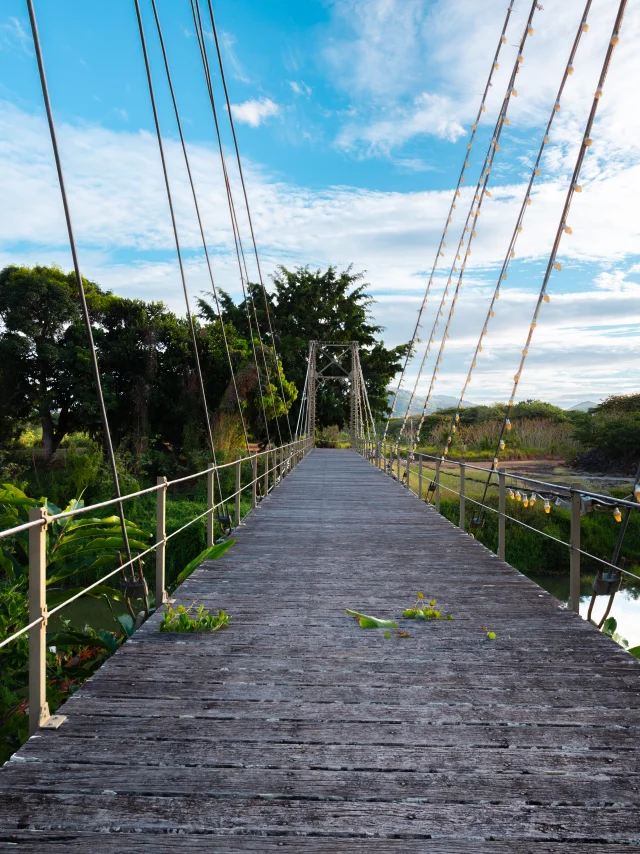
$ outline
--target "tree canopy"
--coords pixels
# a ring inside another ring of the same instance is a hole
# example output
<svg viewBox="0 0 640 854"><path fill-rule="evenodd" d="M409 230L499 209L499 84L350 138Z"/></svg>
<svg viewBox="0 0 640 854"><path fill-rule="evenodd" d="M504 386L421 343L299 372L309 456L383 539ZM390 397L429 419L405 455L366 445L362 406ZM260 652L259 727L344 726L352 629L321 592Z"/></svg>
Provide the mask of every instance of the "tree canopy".
<svg viewBox="0 0 640 854"><path fill-rule="evenodd" d="M368 292L363 273L354 273L350 267L340 273L333 265L323 271L301 266L292 271L280 265L273 279L273 289L267 293L267 303L276 341L276 346L285 373L301 393L305 381L309 340L319 340L333 344L357 341L360 347L360 358L370 403L375 417L386 417L389 409L386 389L388 384L400 368L409 344L389 349L378 339L384 328L372 322L371 307L375 302ZM316 411L318 427L337 425L341 428L349 421L349 401L347 385L330 382L319 388ZM224 317L246 336L250 336L247 309L252 318L255 310L261 330L268 329L264 295L259 285L249 284L247 303L234 304L226 293L222 297ZM302 394L292 409L292 421L296 420Z"/></svg>
<svg viewBox="0 0 640 854"><path fill-rule="evenodd" d="M330 268L313 272L305 267L291 271L279 267L267 299L279 362L270 336L262 288L250 284L247 304L236 305L227 294L222 294L223 324L207 300L201 299L199 315L194 318L198 351L214 430L242 438L236 394L237 390L247 431L254 441L288 439L284 418L289 413L294 426L305 380L309 339L361 345L361 361L372 409L380 417L388 412L386 386L398 369L407 347L387 348L378 338L383 329L371 320L372 298L367 294L362 274ZM0 440L6 442L19 434L28 423L41 425L45 456L52 456L67 434L83 430L99 441L103 439L86 332L81 315L76 277L54 266L7 267L0 272ZM115 445L137 454L150 450L174 450L205 445L206 433L188 320L169 311L163 303L120 297L84 279L111 431ZM349 402L347 384L328 383L319 390L318 427L348 422ZM247 309L258 319L263 341L247 319ZM227 355L227 345L235 376L234 385Z"/></svg>
<svg viewBox="0 0 640 854"><path fill-rule="evenodd" d="M86 431L99 440L103 439L86 331L81 318L75 274L40 265L33 268L9 266L0 272L0 388L3 404L0 420L0 440L12 439L28 422L42 425L45 456L53 454L68 432ZM86 280L85 285L111 430L116 444L128 443L135 453L150 447L181 449L186 443L204 444L206 429L195 369L192 338L187 320L172 313L161 303L119 297ZM231 377L219 319L196 321L198 352L204 377L207 400L215 423L216 416L231 413L238 419L236 397L228 395ZM234 370L243 374L245 381L239 398L254 438L260 439L266 428L257 400L256 372L248 342L241 337L230 322L224 325ZM278 388L264 389L268 399L267 420L283 414L296 396L295 386L283 378L284 402Z"/></svg>

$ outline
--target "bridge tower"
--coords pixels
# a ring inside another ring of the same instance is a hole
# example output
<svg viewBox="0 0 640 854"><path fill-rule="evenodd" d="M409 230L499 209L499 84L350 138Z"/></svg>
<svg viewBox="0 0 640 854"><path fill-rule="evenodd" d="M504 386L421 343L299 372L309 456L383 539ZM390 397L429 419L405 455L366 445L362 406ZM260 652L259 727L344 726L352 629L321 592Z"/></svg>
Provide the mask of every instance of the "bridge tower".
<svg viewBox="0 0 640 854"><path fill-rule="evenodd" d="M332 380L349 384L350 410L349 429L352 445L356 447L365 434L369 434L372 426L359 357L359 345L357 341L340 344L335 344L319 340L310 340L309 345L307 377L302 406L306 406L306 431L309 436L315 435L316 421L316 401L318 389L323 383Z"/></svg>

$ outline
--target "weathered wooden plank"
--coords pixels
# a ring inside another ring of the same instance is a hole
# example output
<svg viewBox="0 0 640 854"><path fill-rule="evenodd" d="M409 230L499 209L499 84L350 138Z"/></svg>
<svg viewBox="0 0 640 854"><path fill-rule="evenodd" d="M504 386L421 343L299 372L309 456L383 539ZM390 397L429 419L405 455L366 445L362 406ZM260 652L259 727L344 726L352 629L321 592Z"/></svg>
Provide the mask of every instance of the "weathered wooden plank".
<svg viewBox="0 0 640 854"><path fill-rule="evenodd" d="M307 854L343 854L347 851L354 854L369 853L373 850L377 854L421 854L426 851L438 854L514 854L514 844L490 841L466 840L462 843L445 839L396 840L380 838L362 840L353 838L323 839L299 836L225 836L223 841L217 836L198 835L177 837L173 834L111 832L107 833L20 831L10 834L0 833L0 844L4 843L27 854L39 854L44 849L50 854L89 854L120 854L131 851L158 854L174 854L179 851L189 854L215 854L241 852L260 854L271 852L291 852ZM633 854L639 850L634 846L589 844L587 849L582 843L563 843L533 842L520 839L517 843L517 854L586 854Z"/></svg>
<svg viewBox="0 0 640 854"><path fill-rule="evenodd" d="M571 841L589 843L593 841L640 844L640 833L636 811L627 807L612 806L598 812L598 836L595 840L591 830L594 811L591 807L469 802L470 793L454 793L451 801L445 804L345 801L328 801L262 798L226 797L213 798L196 794L172 797L105 794L62 794L31 792L27 800L21 793L7 792L3 799L3 828L51 830L78 829L186 833L217 833L222 835L244 833L319 835L351 838L381 836L405 838L477 839L495 835L504 840Z"/></svg>
<svg viewBox="0 0 640 854"><path fill-rule="evenodd" d="M196 699L186 684L182 693L172 697L165 685L162 698L150 703L148 698L111 696L107 706L103 697L93 697L84 693L71 699L64 707L65 714L75 717L88 715L130 718L146 718L151 717L178 718L185 712L185 701L189 696L189 716L202 720L202 725L224 730L224 720L269 721L276 718L282 721L363 722L397 723L431 727L465 725L560 727L574 727L577 718L581 727L607 728L610 714L608 708L595 709L579 705L557 709L552 705L508 705L500 701L498 691L493 705L475 706L458 701L450 704L422 703L418 692L414 692L412 704L410 693L404 705L365 701L355 690L350 702L331 702L329 692L322 702L284 701L269 699L253 685L253 700L218 700ZM626 714L624 727L632 739L634 734L640 740L640 709L619 707Z"/></svg>
<svg viewBox="0 0 640 854"><path fill-rule="evenodd" d="M604 780L609 776L620 776L624 779L640 774L640 750L630 750L622 754L618 751L546 749L518 749L495 747L470 749L464 746L429 747L426 752L422 746L394 746L377 745L373 751L369 745L320 743L222 742L211 740L205 745L198 740L179 740L171 737L160 740L142 740L121 731L116 749L112 740L99 736L80 738L65 736L65 730L61 729L50 737L31 739L22 750L17 762L76 763L80 761L89 765L101 765L165 767L175 766L220 767L251 767L354 771L414 771L419 768L426 773L441 771L461 773L482 772L492 773L571 774L592 775Z"/></svg>
<svg viewBox="0 0 640 854"><path fill-rule="evenodd" d="M206 749L207 742L306 743L417 746L427 749L438 746L525 748L557 748L575 750L619 750L622 762L627 753L638 749L638 734L636 728L625 728L622 722L599 727L578 724L552 727L544 725L464 725L436 726L425 723L402 723L341 721L337 722L279 720L275 708L272 718L260 721L229 719L218 722L194 716L190 710L190 699L185 697L184 713L179 717L171 716L128 717L109 715L71 715L64 725L67 735L84 738L93 737L98 731L101 738L117 740L123 731L142 740L161 740L169 734L172 738L197 741Z"/></svg>
<svg viewBox="0 0 640 854"><path fill-rule="evenodd" d="M440 770L421 772L419 760L414 771L354 771L346 775L343 771L271 769L246 767L238 768L213 768L174 766L137 767L134 774L124 773L122 766L80 763L11 763L5 775L12 792L49 792L54 778L57 795L81 792L99 796L106 790L122 795L146 795L181 796L192 789L197 774L197 796L220 797L230 796L295 798L304 793L315 800L396 801L444 804L451 802L455 792L464 793L464 803L509 804L534 801L538 805L550 805L558 801L567 802L575 806L604 806L613 802L618 807L637 808L640 803L640 776L608 776L605 787L601 778L590 774L545 773L444 772Z"/></svg>
<svg viewBox="0 0 640 854"><path fill-rule="evenodd" d="M161 691L165 698L183 698L186 691L193 700L213 700L228 702L243 700L289 703L300 702L311 703L380 704L386 706L409 706L414 709L427 708L433 704L464 705L471 707L499 705L543 709L554 708L564 713L577 707L597 711L603 720L607 709L629 709L625 718L627 725L637 725L637 692L633 690L576 688L568 691L554 686L550 691L538 685L534 688L483 687L480 679L470 695L461 698L459 687L436 684L405 685L401 679L389 679L387 684L367 684L345 677L339 684L335 675L328 673L281 673L279 681L248 681L249 675L238 674L236 679L198 681L198 672L184 674L184 680L154 679L130 681L113 674L86 687L81 697L108 698L155 699ZM428 689L428 702L424 702L424 691Z"/></svg>

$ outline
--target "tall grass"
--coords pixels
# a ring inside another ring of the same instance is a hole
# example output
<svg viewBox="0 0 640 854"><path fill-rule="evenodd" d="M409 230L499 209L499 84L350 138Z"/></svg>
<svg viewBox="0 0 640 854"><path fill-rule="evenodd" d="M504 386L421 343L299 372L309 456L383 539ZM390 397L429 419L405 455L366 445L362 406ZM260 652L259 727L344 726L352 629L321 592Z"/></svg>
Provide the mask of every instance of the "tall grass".
<svg viewBox="0 0 640 854"><path fill-rule="evenodd" d="M559 422L544 418L526 418L514 422L511 430L506 433L506 450L500 455L504 459L515 459L530 456L573 456L580 448L579 442L575 439L573 426L567 422ZM493 420L469 425L460 425L454 435L450 451L454 455L471 455L476 459L478 454L492 456L501 434L502 422L498 420ZM440 424L432 428L427 436L424 450L440 453L446 444L448 433L448 424Z"/></svg>

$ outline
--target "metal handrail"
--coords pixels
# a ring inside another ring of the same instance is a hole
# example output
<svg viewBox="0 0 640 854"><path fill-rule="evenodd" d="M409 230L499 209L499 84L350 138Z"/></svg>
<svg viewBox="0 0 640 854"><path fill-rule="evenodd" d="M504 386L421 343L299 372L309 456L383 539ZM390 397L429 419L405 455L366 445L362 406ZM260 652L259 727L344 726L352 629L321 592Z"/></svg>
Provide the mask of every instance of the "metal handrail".
<svg viewBox="0 0 640 854"><path fill-rule="evenodd" d="M498 544L498 554L504 560L506 539L505 522L508 520L566 547L570 550L570 593L569 606L574 612L579 612L580 570L580 558L584 556L637 581L638 575L580 548L581 497L589 498L605 507L640 510L640 501L631 501L601 494L579 487L556 484L499 469L490 469L460 460L455 461L419 452L406 452L403 464L407 489L422 500L423 461L432 461L434 468L428 470L431 482L434 486L436 511L440 511L440 489L459 496L461 527L464 531L464 507L467 501L499 516ZM533 484L554 495L570 498L571 526L570 542L566 542L511 515L506 512L506 502L507 478L529 484ZM467 496L464 491L464 472L468 469L497 475L498 483L489 484L499 489L499 509ZM358 450L376 466L396 477L393 472L394 465L393 454L395 449L397 476L400 480L400 449L398 445L362 442ZM459 477L461 482L458 491L440 482L442 474ZM418 462L418 492L413 492L410 486L410 475L416 473L411 465ZM443 464L458 471L442 471Z"/></svg>
<svg viewBox="0 0 640 854"><path fill-rule="evenodd" d="M47 516L48 522L71 517L116 504L164 489L165 484L158 484L139 491L69 511L63 511L57 514ZM8 537L25 530L45 524L44 520L35 520L0 532L0 539ZM290 448L296 442L291 442L275 448L263 451L241 458L241 462L249 462L265 455ZM207 474L212 469L208 468L201 471L166 482L167 487L196 479ZM238 461L237 460L215 466L215 470L219 471L236 465Z"/></svg>
<svg viewBox="0 0 640 854"><path fill-rule="evenodd" d="M263 497L283 479L314 446L313 438L304 437L277 447L268 449L170 481L160 477L156 485L118 498L51 515L42 507L31 508L29 522L1 531L0 538L12 536L29 529L29 600L30 622L12 635L0 641L0 650L29 631L29 730L32 735L40 726L58 726L60 716L51 717L46 700L46 623L51 616L152 552L156 552L156 607L168 600L165 585L165 551L167 542L201 519L207 517L207 547L214 545L214 512L235 499L235 526L241 523L241 495L250 488L252 495L251 513L257 506L258 485L262 483ZM46 535L49 524L59 519L72 517L155 492L157 505L156 542L130 560L117 567L49 611L46 602ZM207 509L170 534L166 534L166 497L169 487L207 475ZM217 472L234 466L236 475L236 487L233 493L216 503L214 497L214 477ZM252 465L252 478L242 485L242 465L247 463ZM264 470L258 474L258 461L264 457Z"/></svg>

